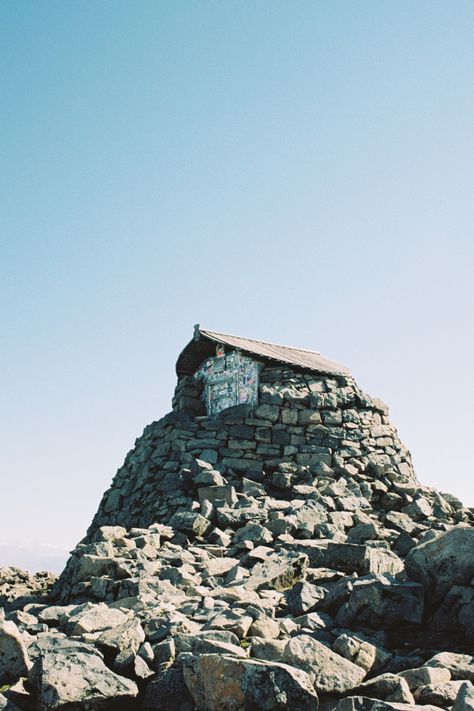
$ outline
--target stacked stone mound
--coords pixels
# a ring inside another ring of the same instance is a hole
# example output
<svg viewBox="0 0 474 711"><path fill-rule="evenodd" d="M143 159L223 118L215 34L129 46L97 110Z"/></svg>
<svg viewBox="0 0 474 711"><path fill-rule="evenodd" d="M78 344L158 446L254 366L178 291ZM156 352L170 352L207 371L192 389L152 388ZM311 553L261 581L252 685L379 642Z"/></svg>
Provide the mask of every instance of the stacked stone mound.
<svg viewBox="0 0 474 711"><path fill-rule="evenodd" d="M340 476L356 479L364 495L369 496L374 489L387 509L397 509L405 502L393 488L393 483L412 483L416 481L409 452L399 439L388 417L388 408L384 403L363 393L350 376L327 376L298 372L287 367L267 366L261 371L258 404L255 408L243 405L230 408L214 420L202 415L203 407L198 386L192 377L180 377L173 400L174 411L146 428L114 478L111 487L105 494L88 533L90 539L100 525L147 526L156 521L168 522L176 511L190 509L195 503L196 491L190 469L196 458L209 462L229 479L241 497L247 495L242 489L242 477L264 484L268 493L287 492L295 484L310 484L321 476Z"/></svg>
<svg viewBox="0 0 474 711"><path fill-rule="evenodd" d="M258 407L234 407L213 420L203 416L191 379L179 382L174 413L147 428L106 494L85 539L74 550L65 570L45 599L44 586L24 604L10 569L0 571L5 618L0 620L0 683L10 686L0 696L0 708L45 710L146 709L157 711L311 711L393 711L474 710L474 515L454 497L420 485L413 474L409 454L400 442L382 404L364 395L350 379L310 376L276 368L263 369Z"/></svg>

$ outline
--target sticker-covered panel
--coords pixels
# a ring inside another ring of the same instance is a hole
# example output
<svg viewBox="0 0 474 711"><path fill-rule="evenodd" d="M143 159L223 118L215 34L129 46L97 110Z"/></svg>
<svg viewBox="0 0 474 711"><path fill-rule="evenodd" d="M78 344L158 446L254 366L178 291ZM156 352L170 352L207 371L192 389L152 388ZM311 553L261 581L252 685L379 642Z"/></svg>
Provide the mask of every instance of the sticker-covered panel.
<svg viewBox="0 0 474 711"><path fill-rule="evenodd" d="M195 378L204 380L204 396L206 403L208 416L213 416L225 409L240 404L257 404L259 372L261 364L237 352L232 352L207 359L196 373Z"/></svg>

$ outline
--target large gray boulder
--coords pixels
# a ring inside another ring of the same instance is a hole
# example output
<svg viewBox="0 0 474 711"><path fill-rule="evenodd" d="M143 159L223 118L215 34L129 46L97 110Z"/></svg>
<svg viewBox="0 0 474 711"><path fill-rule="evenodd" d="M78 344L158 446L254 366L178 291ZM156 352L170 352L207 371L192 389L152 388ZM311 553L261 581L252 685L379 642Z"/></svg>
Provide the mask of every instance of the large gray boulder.
<svg viewBox="0 0 474 711"><path fill-rule="evenodd" d="M289 640L283 652L283 660L287 663L304 670L308 673L317 691L323 693L344 693L358 687L366 676L366 670L360 667L336 653L326 646L308 635L297 635Z"/></svg>
<svg viewBox="0 0 474 711"><path fill-rule="evenodd" d="M359 691L364 695L372 698L376 698L388 701L415 704L414 698L406 680L397 674L385 673L367 681L359 687Z"/></svg>
<svg viewBox="0 0 474 711"><path fill-rule="evenodd" d="M432 617L431 621L431 628L437 632L446 633L458 640L465 636L466 640L470 642L474 642L474 587L461 586L455 585L448 592Z"/></svg>
<svg viewBox="0 0 474 711"><path fill-rule="evenodd" d="M333 651L369 672L375 673L383 668L389 661L392 655L386 650L378 644L372 642L360 635L343 633L334 642L333 647Z"/></svg>
<svg viewBox="0 0 474 711"><path fill-rule="evenodd" d="M425 685L418 688L414 695L417 703L422 705L431 704L443 707L452 706L456 700L461 686L467 682L459 681L448 681Z"/></svg>
<svg viewBox="0 0 474 711"><path fill-rule="evenodd" d="M423 618L424 596L424 588L418 583L407 582L400 583L385 579L373 580L356 581L347 603L338 614L337 619L343 625L367 626L373 629L385 629L404 624L420 624Z"/></svg>
<svg viewBox="0 0 474 711"><path fill-rule="evenodd" d="M410 577L424 585L429 594L429 599L431 604L439 603L453 585L467 586L474 577L474 527L460 525L414 548L409 552L405 561L405 568Z"/></svg>
<svg viewBox="0 0 474 711"><path fill-rule="evenodd" d="M316 711L318 707L318 698L307 674L303 671L281 663L239 659L235 657L212 654L204 656L184 655L184 678L199 711L286 711L291 708L300 711Z"/></svg>
<svg viewBox="0 0 474 711"><path fill-rule="evenodd" d="M26 647L19 630L13 621L4 621L2 612L2 618L0 618L0 686L5 683L13 681L27 674L30 664Z"/></svg>
<svg viewBox="0 0 474 711"><path fill-rule="evenodd" d="M138 694L138 687L134 682L118 675L108 669L94 647L84 644L75 646L73 642L68 644L66 640L60 640L52 644L43 646L30 672L28 682L37 700L38 711L67 711L84 708L88 711L105 708L112 709L122 704L132 702Z"/></svg>
<svg viewBox="0 0 474 711"><path fill-rule="evenodd" d="M117 670L130 664L137 653L141 645L145 640L145 634L143 629L139 620L135 619L131 619L103 632L96 641L97 646L107 652L112 653L115 657L114 662L114 666Z"/></svg>
<svg viewBox="0 0 474 711"><path fill-rule="evenodd" d="M474 685L470 682L463 682L460 687L454 704L451 711L474 711Z"/></svg>
<svg viewBox="0 0 474 711"><path fill-rule="evenodd" d="M361 575L372 574L382 575L386 573L395 574L403 570L403 563L397 555L390 550L352 543L336 543L328 541L309 540L304 542L296 541L287 545L292 549L299 550L308 556L310 566L316 568L323 567L350 573L356 572Z"/></svg>
<svg viewBox="0 0 474 711"><path fill-rule="evenodd" d="M188 689L184 680L183 669L181 666L176 666L159 673L147 686L141 704L142 708L152 711L190 711L195 711L195 702Z"/></svg>
<svg viewBox="0 0 474 711"><path fill-rule="evenodd" d="M122 624L128 620L127 615L118 609L109 608L105 603L92 604L88 603L86 605L77 607L77 611L73 610L67 620L67 629L74 635L81 635L98 632L113 628Z"/></svg>
<svg viewBox="0 0 474 711"><path fill-rule="evenodd" d="M306 569L308 565L308 558L305 554L297 553L287 553L284 551L280 551L272 555L262 562L255 565L252 569L251 574L245 583L245 587L251 590L257 590L263 588L270 587L278 591L283 591L291 588L304 577Z"/></svg>
<svg viewBox="0 0 474 711"><path fill-rule="evenodd" d="M427 661L425 666L449 669L452 679L459 680L468 680L474 683L474 656L451 652L440 652Z"/></svg>

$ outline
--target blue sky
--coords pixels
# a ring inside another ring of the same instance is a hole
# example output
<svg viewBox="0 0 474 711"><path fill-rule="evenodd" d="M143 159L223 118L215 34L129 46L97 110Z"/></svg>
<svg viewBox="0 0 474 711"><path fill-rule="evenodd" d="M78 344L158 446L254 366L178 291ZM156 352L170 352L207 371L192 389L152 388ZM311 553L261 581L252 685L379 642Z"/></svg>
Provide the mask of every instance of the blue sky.
<svg viewBox="0 0 474 711"><path fill-rule="evenodd" d="M336 2L139 2L7 2L1 3L2 50L0 54L0 288L2 401L0 431L3 504L0 522L0 564L61 567L67 551L82 537L103 492L144 426L168 411L175 382L174 363L196 322L213 329L315 349L349 366L363 388L389 402L393 422L411 450L420 481L457 494L474 506L472 421L474 162L474 4L462 1Z"/></svg>

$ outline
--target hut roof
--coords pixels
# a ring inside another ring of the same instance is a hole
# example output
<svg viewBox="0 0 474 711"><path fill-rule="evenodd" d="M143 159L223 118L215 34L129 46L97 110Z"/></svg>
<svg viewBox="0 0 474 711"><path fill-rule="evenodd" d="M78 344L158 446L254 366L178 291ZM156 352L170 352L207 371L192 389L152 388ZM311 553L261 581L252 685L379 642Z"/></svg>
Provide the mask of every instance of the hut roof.
<svg viewBox="0 0 474 711"><path fill-rule="evenodd" d="M215 355L215 343L224 345L261 359L291 365L300 369L321 373L346 376L351 374L349 369L324 357L318 352L310 350L275 344L253 339L202 329L199 324L195 326L194 337L183 350L177 360L176 367L177 376L192 375L206 358Z"/></svg>

